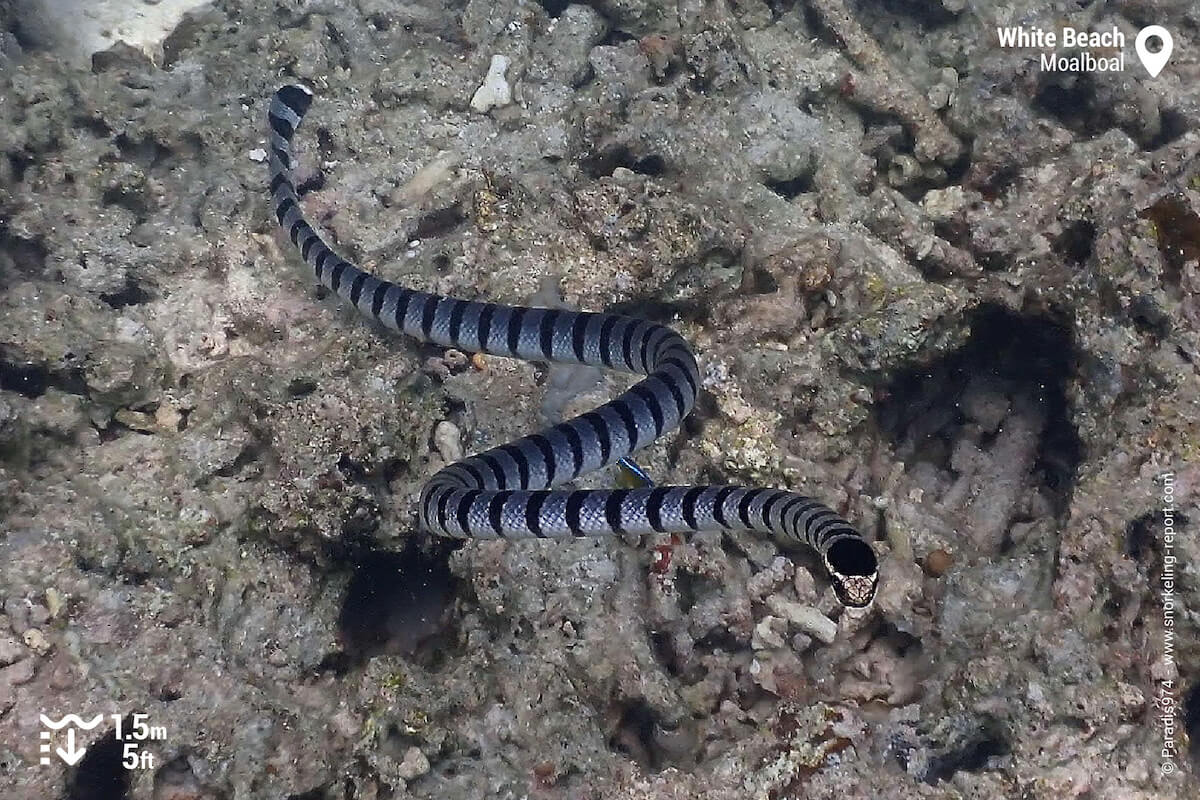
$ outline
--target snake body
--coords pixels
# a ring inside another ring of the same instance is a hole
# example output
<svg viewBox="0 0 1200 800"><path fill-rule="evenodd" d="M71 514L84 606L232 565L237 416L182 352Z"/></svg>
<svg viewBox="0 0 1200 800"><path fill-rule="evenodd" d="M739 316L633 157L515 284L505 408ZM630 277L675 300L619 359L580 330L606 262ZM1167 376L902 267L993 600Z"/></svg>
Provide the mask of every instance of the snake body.
<svg viewBox="0 0 1200 800"><path fill-rule="evenodd" d="M276 91L269 105L269 179L274 215L319 281L367 317L418 340L469 351L532 360L585 364L645 375L621 395L590 412L445 467L425 484L419 502L420 525L438 535L460 538L549 538L628 534L681 533L728 529L747 529L774 535L785 545L803 543L818 553L840 601L848 607L867 607L873 599L878 581L877 560L871 547L853 526L817 500L783 490L732 486L673 486L604 490L555 490L551 488L617 461L679 425L696 402L700 378L695 356L687 342L668 326L627 316L466 301L410 289L370 275L334 252L303 216L293 177L292 137L314 98L307 86L287 85Z"/></svg>

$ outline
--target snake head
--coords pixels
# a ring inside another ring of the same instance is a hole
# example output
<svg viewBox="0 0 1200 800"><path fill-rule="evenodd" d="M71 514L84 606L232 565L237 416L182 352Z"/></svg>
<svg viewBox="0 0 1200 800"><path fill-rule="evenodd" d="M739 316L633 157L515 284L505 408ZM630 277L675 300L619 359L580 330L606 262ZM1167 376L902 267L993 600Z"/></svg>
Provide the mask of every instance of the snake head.
<svg viewBox="0 0 1200 800"><path fill-rule="evenodd" d="M835 593L843 605L852 608L866 608L873 602L878 584L878 560L870 545L861 539L846 537L834 541L825 552L824 565L830 576Z"/></svg>

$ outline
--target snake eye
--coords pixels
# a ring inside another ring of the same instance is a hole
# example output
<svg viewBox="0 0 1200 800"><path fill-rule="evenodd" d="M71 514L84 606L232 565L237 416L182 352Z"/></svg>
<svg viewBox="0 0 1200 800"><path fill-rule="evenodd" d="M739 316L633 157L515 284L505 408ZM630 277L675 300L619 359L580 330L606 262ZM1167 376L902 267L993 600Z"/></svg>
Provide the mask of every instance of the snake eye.
<svg viewBox="0 0 1200 800"><path fill-rule="evenodd" d="M857 538L841 538L831 544L827 552L827 559L832 572L845 576L871 576L877 572L878 566L876 555L870 546L862 540Z"/></svg>

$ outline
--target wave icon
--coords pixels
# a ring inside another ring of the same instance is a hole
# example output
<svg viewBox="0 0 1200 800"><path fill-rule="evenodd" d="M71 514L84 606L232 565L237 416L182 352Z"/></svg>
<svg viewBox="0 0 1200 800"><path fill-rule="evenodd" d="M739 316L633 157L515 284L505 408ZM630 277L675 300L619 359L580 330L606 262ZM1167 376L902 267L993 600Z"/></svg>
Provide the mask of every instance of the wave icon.
<svg viewBox="0 0 1200 800"><path fill-rule="evenodd" d="M73 714L67 714L56 722L42 713L39 718L43 725L57 731L70 724L84 730L91 730L101 723L103 719L103 714L98 714L89 722L85 722L80 716Z"/></svg>

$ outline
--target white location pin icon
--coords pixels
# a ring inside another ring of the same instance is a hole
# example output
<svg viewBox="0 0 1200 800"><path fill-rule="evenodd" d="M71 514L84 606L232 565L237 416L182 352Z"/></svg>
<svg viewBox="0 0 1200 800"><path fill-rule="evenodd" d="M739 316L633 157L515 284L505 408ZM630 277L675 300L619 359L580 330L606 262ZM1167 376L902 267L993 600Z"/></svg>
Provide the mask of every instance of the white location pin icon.
<svg viewBox="0 0 1200 800"><path fill-rule="evenodd" d="M1169 32L1160 25L1152 25L1144 28L1138 33L1135 42L1135 49L1139 58L1152 78L1157 77L1169 60L1173 46L1173 41ZM1147 48L1147 41L1153 37L1157 37L1161 43L1161 48L1156 52L1150 52Z"/></svg>

